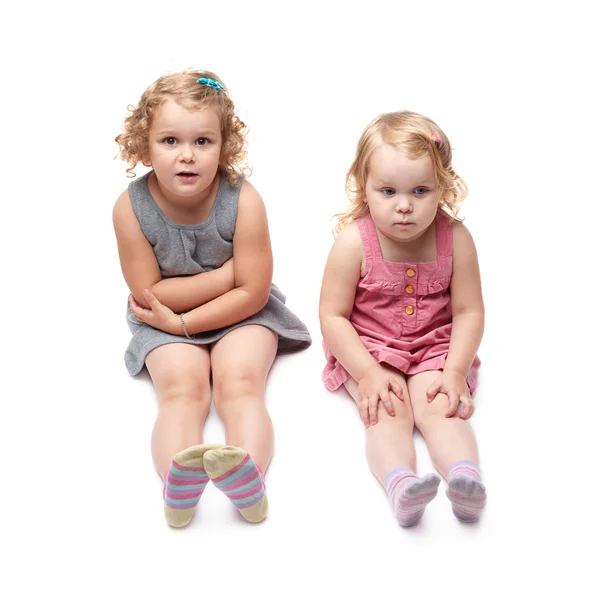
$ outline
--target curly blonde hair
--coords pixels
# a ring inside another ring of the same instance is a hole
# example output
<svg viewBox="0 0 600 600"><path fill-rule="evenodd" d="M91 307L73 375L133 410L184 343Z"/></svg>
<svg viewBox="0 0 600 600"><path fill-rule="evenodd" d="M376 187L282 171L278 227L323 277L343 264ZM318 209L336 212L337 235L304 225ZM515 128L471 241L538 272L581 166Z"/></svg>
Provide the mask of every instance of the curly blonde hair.
<svg viewBox="0 0 600 600"><path fill-rule="evenodd" d="M345 225L369 212L368 204L364 202L366 195L366 185L369 173L369 161L375 149L383 144L389 144L405 152L410 159L417 159L427 156L431 158L439 194L439 207L455 220L460 220L457 215L461 205L468 193L468 189L461 177L456 174L452 166L452 150L448 139L441 129L430 119L420 114L408 111L381 114L371 122L364 131L359 141L355 158L346 176L346 192L351 205L345 210L333 216L336 221L334 232L338 233Z"/></svg>
<svg viewBox="0 0 600 600"><path fill-rule="evenodd" d="M214 73L207 71L186 71L160 77L144 91L137 106L128 105L128 110L132 113L124 120L123 131L115 139L120 148L117 156L129 164L127 171L129 177L135 177L134 167L147 155L149 146L148 137L153 117L158 107L170 97L185 108L195 108L210 106L216 111L221 124L222 144L219 167L226 175L231 184L236 184L243 176L249 176L251 171L246 162L247 157L246 142L247 127L236 115L234 105L227 92L198 83L198 78L207 78L215 80L226 88L221 79Z"/></svg>

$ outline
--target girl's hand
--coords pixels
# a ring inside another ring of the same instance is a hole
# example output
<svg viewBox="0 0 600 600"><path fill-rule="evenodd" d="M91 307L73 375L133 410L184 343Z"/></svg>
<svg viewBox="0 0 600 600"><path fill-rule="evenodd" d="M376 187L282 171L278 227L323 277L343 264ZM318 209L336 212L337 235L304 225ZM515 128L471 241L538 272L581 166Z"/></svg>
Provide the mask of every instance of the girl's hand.
<svg viewBox="0 0 600 600"><path fill-rule="evenodd" d="M138 319L154 328L176 335L181 335L183 331L179 317L171 310L167 307L161 304L154 294L148 290L144 290L144 295L150 307L150 311L137 304L132 294L129 299L131 310Z"/></svg>
<svg viewBox="0 0 600 600"><path fill-rule="evenodd" d="M449 401L449 406L445 416L448 418L454 416L458 408L458 416L462 419L466 420L470 418L474 411L474 405L464 376L456 371L443 371L442 373L426 391L428 402L432 402L439 393L447 394Z"/></svg>
<svg viewBox="0 0 600 600"><path fill-rule="evenodd" d="M381 401L390 416L396 416L391 397L393 393L399 400L403 400L403 390L399 382L394 378L393 374L377 364L367 371L358 383L358 398L357 403L361 419L365 425L367 427L377 424L377 414L379 401Z"/></svg>

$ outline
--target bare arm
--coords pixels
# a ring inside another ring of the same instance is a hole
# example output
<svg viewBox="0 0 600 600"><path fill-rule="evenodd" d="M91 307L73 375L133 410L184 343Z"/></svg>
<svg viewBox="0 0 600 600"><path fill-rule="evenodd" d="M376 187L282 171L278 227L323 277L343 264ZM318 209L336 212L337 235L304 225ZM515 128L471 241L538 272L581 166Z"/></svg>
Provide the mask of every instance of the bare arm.
<svg viewBox="0 0 600 600"><path fill-rule="evenodd" d="M251 184L244 182L239 199L236 226L233 241L235 288L213 300L185 314L184 316L188 331L192 334L223 327L239 322L260 311L266 304L269 298L273 268L273 263L266 211L261 197Z"/></svg>
<svg viewBox="0 0 600 600"><path fill-rule="evenodd" d="M233 259L229 259L220 268L190 276L174 277L163 279L150 288L161 303L177 313L188 311L202 305L230 291L235 287Z"/></svg>
<svg viewBox="0 0 600 600"><path fill-rule="evenodd" d="M363 253L359 232L355 223L351 223L340 232L333 245L325 267L322 284L319 309L321 329L324 339L334 356L357 382L361 380L365 373L378 364L364 346L358 334L349 320L354 304L356 289L359 280Z"/></svg>
<svg viewBox="0 0 600 600"><path fill-rule="evenodd" d="M229 260L221 268L191 276L177 277L162 280L158 264L152 247L144 235L132 207L128 192L126 190L118 199L113 210L113 223L117 240L120 261L123 274L130 291L139 305L148 308L148 304L143 294L143 289L148 289L154 293L160 302L175 312L181 312L195 308L231 290L234 286L233 263Z"/></svg>
<svg viewBox="0 0 600 600"><path fill-rule="evenodd" d="M358 384L356 401L362 421L367 427L378 423L378 405L381 401L390 415L395 416L395 411L392 399L392 393L399 399L403 399L403 389L394 375L382 368L366 349L360 337L349 319L353 310L357 285L360 278L364 251L356 223L351 223L340 232L331 250L324 272L320 302L320 316L321 330L329 348L339 362Z"/></svg>
<svg viewBox="0 0 600 600"><path fill-rule="evenodd" d="M453 371L466 378L482 339L484 327L484 311L479 268L475 244L467 228L462 223L455 223L453 227L454 250L453 261L453 273L451 285L452 328L450 345L444 371Z"/></svg>

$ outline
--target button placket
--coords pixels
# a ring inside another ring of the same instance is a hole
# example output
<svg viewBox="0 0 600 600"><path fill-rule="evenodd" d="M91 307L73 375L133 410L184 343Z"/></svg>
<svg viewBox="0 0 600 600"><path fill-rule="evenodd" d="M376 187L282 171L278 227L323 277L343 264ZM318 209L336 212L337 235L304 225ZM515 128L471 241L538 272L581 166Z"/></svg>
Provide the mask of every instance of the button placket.
<svg viewBox="0 0 600 600"><path fill-rule="evenodd" d="M412 304L407 304L404 309L405 314L409 316L415 314L416 307L416 303L414 300ZM412 280L416 277L416 271L412 267L408 267L406 271L406 276ZM405 293L411 295L415 293L415 287L409 282L404 289Z"/></svg>

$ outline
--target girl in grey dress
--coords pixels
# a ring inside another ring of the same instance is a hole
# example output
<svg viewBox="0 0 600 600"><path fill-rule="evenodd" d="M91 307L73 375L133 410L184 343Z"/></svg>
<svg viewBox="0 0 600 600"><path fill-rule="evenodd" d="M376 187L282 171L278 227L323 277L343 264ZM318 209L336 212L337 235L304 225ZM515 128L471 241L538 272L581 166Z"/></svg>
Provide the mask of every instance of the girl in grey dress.
<svg viewBox="0 0 600 600"><path fill-rule="evenodd" d="M312 341L306 327L285 305L285 297L272 282L272 258L265 207L258 193L243 176L245 172L245 125L239 120L223 82L211 72L190 71L162 77L148 87L125 121L122 133L116 138L131 175L138 162L153 168L150 173L132 182L115 203L113 219L123 274L131 293L127 309L127 321L133 336L124 356L127 369L134 376L146 365L157 391L160 406L152 437L153 462L164 481L165 516L169 524L178 528L189 523L206 484L212 480L230 499L248 521L257 522L266 518L268 506L263 477L273 453L273 428L264 403L265 379L277 353L306 349ZM210 380L212 376L216 407L224 423L227 445L203 443L203 426L211 403Z"/></svg>

